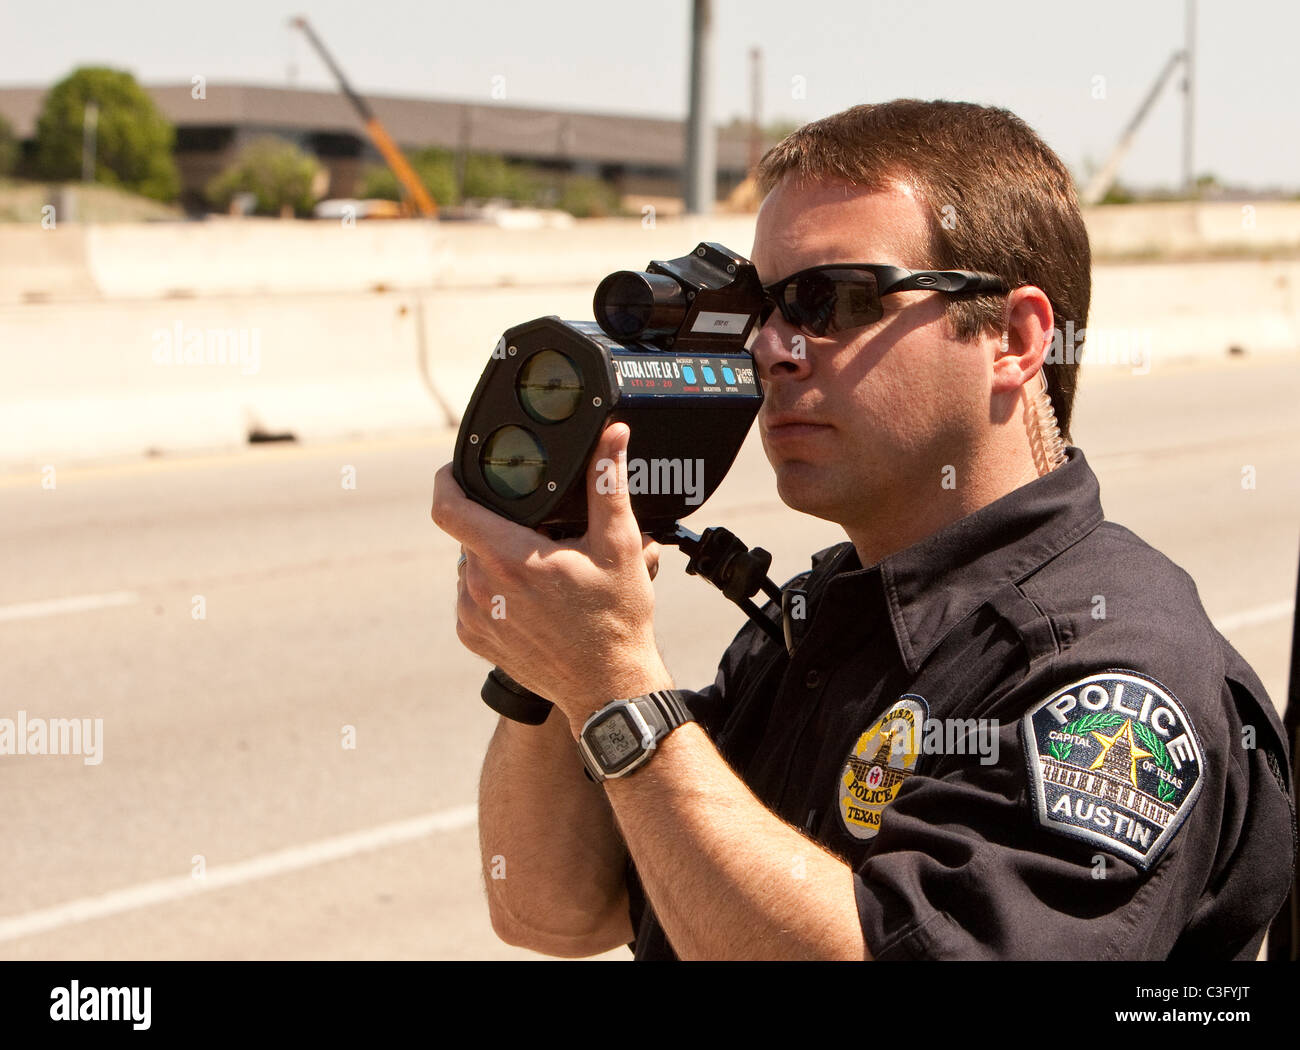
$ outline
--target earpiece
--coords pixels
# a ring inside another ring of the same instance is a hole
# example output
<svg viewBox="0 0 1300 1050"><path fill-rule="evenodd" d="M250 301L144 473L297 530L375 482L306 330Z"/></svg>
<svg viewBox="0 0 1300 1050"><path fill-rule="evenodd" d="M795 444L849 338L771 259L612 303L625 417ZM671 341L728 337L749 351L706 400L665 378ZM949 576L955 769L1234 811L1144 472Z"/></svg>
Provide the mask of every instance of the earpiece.
<svg viewBox="0 0 1300 1050"><path fill-rule="evenodd" d="M1038 375L1039 383L1038 392L1030 398L1033 405L1035 418L1030 428L1030 439L1034 457L1041 475L1051 471L1062 465L1066 459L1065 445L1050 397L1045 371L1041 368Z"/></svg>

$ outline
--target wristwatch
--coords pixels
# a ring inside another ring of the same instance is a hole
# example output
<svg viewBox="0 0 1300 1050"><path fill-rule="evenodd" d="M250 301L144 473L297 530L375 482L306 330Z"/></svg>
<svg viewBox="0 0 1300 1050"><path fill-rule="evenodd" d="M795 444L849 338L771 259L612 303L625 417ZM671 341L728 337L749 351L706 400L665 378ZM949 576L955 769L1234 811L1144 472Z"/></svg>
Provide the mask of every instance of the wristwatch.
<svg viewBox="0 0 1300 1050"><path fill-rule="evenodd" d="M655 692L634 698L615 700L590 716L584 725L578 743L588 777L595 782L626 776L646 763L661 740L679 726L694 719L684 701L684 693L673 690Z"/></svg>

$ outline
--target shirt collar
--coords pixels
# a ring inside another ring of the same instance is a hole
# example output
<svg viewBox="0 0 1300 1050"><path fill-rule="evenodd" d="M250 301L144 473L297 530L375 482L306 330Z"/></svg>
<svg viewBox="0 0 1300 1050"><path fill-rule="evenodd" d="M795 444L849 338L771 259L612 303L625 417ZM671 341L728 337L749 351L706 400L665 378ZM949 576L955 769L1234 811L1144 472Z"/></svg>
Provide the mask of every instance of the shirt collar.
<svg viewBox="0 0 1300 1050"><path fill-rule="evenodd" d="M851 544L835 560L840 574L857 570L865 575L878 571L900 655L910 674L915 674L949 631L1008 581L1020 582L1097 527L1104 520L1097 481L1080 448L1068 447L1066 462L1055 470L1019 488L911 546L884 559L879 565L863 571Z"/></svg>

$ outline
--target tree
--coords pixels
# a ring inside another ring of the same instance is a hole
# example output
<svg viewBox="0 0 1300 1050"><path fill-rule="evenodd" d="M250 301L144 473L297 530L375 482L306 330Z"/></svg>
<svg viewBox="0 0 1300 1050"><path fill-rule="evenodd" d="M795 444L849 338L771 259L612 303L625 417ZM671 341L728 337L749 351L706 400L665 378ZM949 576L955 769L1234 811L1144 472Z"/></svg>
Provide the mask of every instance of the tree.
<svg viewBox="0 0 1300 1050"><path fill-rule="evenodd" d="M303 151L292 143L272 136L266 136L254 140L244 147L234 162L208 184L207 195L210 203L225 210L237 193L252 193L256 199L257 214L278 215L287 207L301 215L309 214L319 194L316 189L322 168L314 156Z"/></svg>
<svg viewBox="0 0 1300 1050"><path fill-rule="evenodd" d="M1118 180L1114 180L1108 188L1103 196L1097 203L1101 205L1122 204L1131 204L1137 202L1138 198L1135 192Z"/></svg>
<svg viewBox="0 0 1300 1050"><path fill-rule="evenodd" d="M464 198L497 198L532 204L536 202L541 189L532 174L522 165L509 163L498 155L471 153L465 159ZM460 197L457 191L456 156L452 151L437 146L411 152L408 161L440 207L459 203ZM372 167L364 174L360 196L397 200L401 199L402 193L396 178L388 168Z"/></svg>
<svg viewBox="0 0 1300 1050"><path fill-rule="evenodd" d="M8 175L13 171L16 165L20 151L19 143L11 125L8 120L0 115L0 176Z"/></svg>
<svg viewBox="0 0 1300 1050"><path fill-rule="evenodd" d="M450 151L435 147L431 147L413 152L408 156L408 161L438 206L447 206L457 203L454 158ZM397 201L402 199L402 192L398 182L391 170L386 167L373 166L367 169L362 179L359 195L363 198L377 198Z"/></svg>
<svg viewBox="0 0 1300 1050"><path fill-rule="evenodd" d="M464 192L465 198L491 198L511 200L531 204L535 202L539 191L536 181L526 169L519 165L507 163L501 156L486 154L468 154L465 165Z"/></svg>
<svg viewBox="0 0 1300 1050"><path fill-rule="evenodd" d="M98 108L95 148L94 180L119 187L159 200L173 200L179 192L179 176L171 154L176 132L131 74L107 68L83 66L55 85L46 95L38 121L35 169L39 177L55 180L72 180L81 178L84 126L87 102L95 102Z"/></svg>
<svg viewBox="0 0 1300 1050"><path fill-rule="evenodd" d="M591 176L570 176L565 181L557 207L579 218L602 218L624 214L619 193L611 184Z"/></svg>
<svg viewBox="0 0 1300 1050"><path fill-rule="evenodd" d="M783 139L802 126L806 122L784 119L769 123L764 129L764 136L766 140L775 142Z"/></svg>

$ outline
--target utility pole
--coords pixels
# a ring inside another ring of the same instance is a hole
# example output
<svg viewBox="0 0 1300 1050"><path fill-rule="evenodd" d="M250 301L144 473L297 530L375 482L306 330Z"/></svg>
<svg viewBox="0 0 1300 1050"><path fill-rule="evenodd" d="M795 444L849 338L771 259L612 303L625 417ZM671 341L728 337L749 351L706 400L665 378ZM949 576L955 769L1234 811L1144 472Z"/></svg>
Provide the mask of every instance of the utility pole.
<svg viewBox="0 0 1300 1050"><path fill-rule="evenodd" d="M762 61L762 51L757 47L753 47L750 52L751 70L751 128L748 163L748 169L751 174L756 170L762 154L761 91Z"/></svg>
<svg viewBox="0 0 1300 1050"><path fill-rule="evenodd" d="M1195 180L1193 154L1194 137L1195 69L1194 51L1195 43L1195 0L1185 0L1184 99L1183 166L1184 193L1189 197L1193 196Z"/></svg>
<svg viewBox="0 0 1300 1050"><path fill-rule="evenodd" d="M458 146L455 161L455 177L458 201L464 203L468 158L473 132L473 112L468 104L462 104L460 112L460 120Z"/></svg>
<svg viewBox="0 0 1300 1050"><path fill-rule="evenodd" d="M88 183L93 182L95 178L97 125L99 113L98 103L92 99L85 103L83 121L83 150L82 181Z"/></svg>
<svg viewBox="0 0 1300 1050"><path fill-rule="evenodd" d="M712 125L711 75L712 27L712 0L693 0L689 112L687 126L686 159L686 213L691 214L710 214L714 207L716 176L716 135Z"/></svg>

